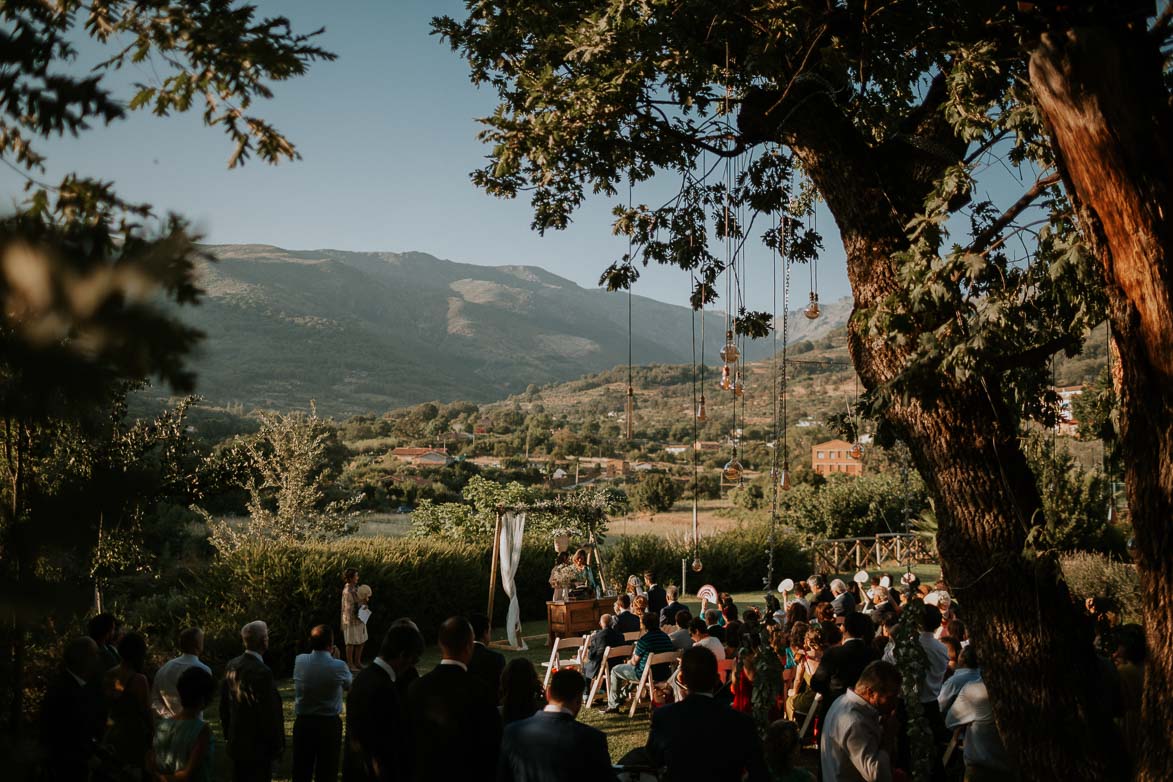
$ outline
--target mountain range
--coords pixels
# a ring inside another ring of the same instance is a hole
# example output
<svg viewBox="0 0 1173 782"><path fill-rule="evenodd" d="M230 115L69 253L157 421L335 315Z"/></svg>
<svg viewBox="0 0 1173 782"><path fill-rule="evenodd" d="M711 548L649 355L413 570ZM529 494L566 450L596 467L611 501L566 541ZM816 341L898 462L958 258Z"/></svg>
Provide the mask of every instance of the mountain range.
<svg viewBox="0 0 1173 782"><path fill-rule="evenodd" d="M628 362L628 294L586 288L534 266L484 266L443 260L424 253L368 253L327 250L297 251L262 245L218 245L205 248L218 260L200 266L200 284L207 293L199 306L179 309L179 317L208 334L200 353L192 363L198 374L198 392L211 403L270 409L305 409L312 398L322 413L337 416L381 411L424 401L492 401L537 385L564 381ZM690 309L635 295L631 299L631 360L637 364L685 364L694 360ZM825 303L822 317L813 321L791 314L791 340L815 339L847 322L850 300ZM705 357L713 364L723 338L724 314L711 311L705 319ZM764 339L746 350L750 358L769 356L770 343Z"/></svg>

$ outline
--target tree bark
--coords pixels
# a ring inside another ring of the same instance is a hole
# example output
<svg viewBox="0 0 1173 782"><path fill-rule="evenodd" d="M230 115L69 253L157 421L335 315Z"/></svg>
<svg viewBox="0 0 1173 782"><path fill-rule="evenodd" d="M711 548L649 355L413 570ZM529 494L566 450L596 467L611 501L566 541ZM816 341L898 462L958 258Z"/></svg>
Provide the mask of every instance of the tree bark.
<svg viewBox="0 0 1173 782"><path fill-rule="evenodd" d="M1078 206L1085 233L1099 248L1110 305L1109 314L1120 359L1120 418L1128 501L1135 534L1135 553L1142 584L1147 650L1136 772L1139 780L1165 780L1173 767L1173 563L1173 268L1170 262L1173 241L1173 121L1159 47L1142 29L1073 28L1042 36L1030 59L1031 84L1051 133L1068 188Z"/></svg>
<svg viewBox="0 0 1173 782"><path fill-rule="evenodd" d="M979 648L999 731L1025 780L1106 780L1120 777L1120 750L1108 737L1114 735L1108 707L1097 696L1102 670L1093 649L1091 636L1069 596L1054 557L1025 554L1030 523L1042 509L1039 492L1018 441L1017 423L996 387L988 390L985 379L962 381L941 374L939 384L890 403L884 415L910 447L915 462L935 500L939 525L938 546L945 577L965 608L967 624ZM904 229L933 185L913 150L903 176L899 176L901 149L879 155L865 145L847 118L825 99L809 98L799 120L792 119L782 134L824 196L842 234L856 311L877 306L899 287L893 255L909 248ZM890 341L869 336L863 324L853 316L848 327L852 360L867 389L892 381L909 363L909 352Z"/></svg>

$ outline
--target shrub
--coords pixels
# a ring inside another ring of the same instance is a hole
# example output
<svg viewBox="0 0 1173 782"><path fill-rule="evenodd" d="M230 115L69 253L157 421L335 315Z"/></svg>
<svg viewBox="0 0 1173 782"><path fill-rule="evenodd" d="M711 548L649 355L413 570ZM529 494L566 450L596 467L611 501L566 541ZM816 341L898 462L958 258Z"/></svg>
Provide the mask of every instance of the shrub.
<svg viewBox="0 0 1173 782"><path fill-rule="evenodd" d="M668 475L661 473L648 473L633 488L630 494L630 500L635 507L655 513L661 513L669 511L679 497L681 492L680 486Z"/></svg>
<svg viewBox="0 0 1173 782"><path fill-rule="evenodd" d="M1141 588L1138 574L1134 565L1122 562L1101 554L1085 552L1073 552L1061 557L1060 562L1064 576L1072 592L1081 599L1092 597L1108 597L1120 606L1122 622L1141 622Z"/></svg>

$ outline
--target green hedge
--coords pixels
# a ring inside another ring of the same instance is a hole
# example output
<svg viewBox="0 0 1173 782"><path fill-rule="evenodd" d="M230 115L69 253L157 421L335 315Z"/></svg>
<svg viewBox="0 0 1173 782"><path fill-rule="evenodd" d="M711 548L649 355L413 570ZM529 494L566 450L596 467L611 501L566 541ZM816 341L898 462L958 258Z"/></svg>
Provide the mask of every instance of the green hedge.
<svg viewBox="0 0 1173 782"><path fill-rule="evenodd" d="M368 538L301 546L258 545L246 547L231 556L221 557L150 594L124 597L118 608L134 626L159 639L174 638L180 627L193 622L206 629L206 655L218 663L240 653L239 628L247 621L260 618L269 623L271 656L280 671L288 668L312 626L325 623L340 631L341 575L347 566L359 569L361 583L371 585L373 613L369 627L372 646L377 643L393 619L408 615L418 623L430 643L440 622L452 615L486 610L491 554L488 546L421 539ZM689 575L690 588L704 580L728 591L759 589L766 565L766 530L750 528L715 535L702 540L703 574ZM691 548L683 541L648 535L617 538L603 549L608 579L613 582L651 566L665 584L678 578L681 558L691 559ZM550 591L547 581L554 554L550 540L544 538L525 541L517 579L523 621L543 618ZM790 541L778 544L775 573L800 577L809 571L808 561ZM499 587L495 602L495 627L503 624L507 601Z"/></svg>

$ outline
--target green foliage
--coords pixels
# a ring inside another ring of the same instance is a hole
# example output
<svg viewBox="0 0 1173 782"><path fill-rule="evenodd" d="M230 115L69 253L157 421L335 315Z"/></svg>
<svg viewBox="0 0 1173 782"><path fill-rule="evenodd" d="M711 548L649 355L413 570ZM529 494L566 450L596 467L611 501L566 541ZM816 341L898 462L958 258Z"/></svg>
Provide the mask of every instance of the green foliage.
<svg viewBox="0 0 1173 782"><path fill-rule="evenodd" d="M681 494L681 486L667 474L654 472L645 474L632 488L628 495L634 507L654 513L661 513L670 511Z"/></svg>
<svg viewBox="0 0 1173 782"><path fill-rule="evenodd" d="M1109 510L1112 496L1110 483L1105 474L1084 469L1065 448L1057 447L1052 437L1036 432L1023 438L1023 446L1032 469L1037 476L1043 501L1042 518L1033 519L1027 544L1038 550L1078 550L1123 553L1109 526Z"/></svg>
<svg viewBox="0 0 1173 782"><path fill-rule="evenodd" d="M910 746L910 757L912 766L909 770L911 778L916 782L929 782L933 754L936 750L935 740L921 704L920 691L928 666L927 655L920 642L921 624L921 601L913 601L903 610L893 638L895 663L902 677L901 683L907 715L905 728Z"/></svg>
<svg viewBox="0 0 1173 782"><path fill-rule="evenodd" d="M1061 556L1060 563L1064 578L1074 595L1082 601L1088 598L1106 597L1119 605L1122 622L1139 622L1143 621L1143 601L1139 576L1135 565L1119 561L1109 556L1088 552L1075 552Z"/></svg>
<svg viewBox="0 0 1173 782"><path fill-rule="evenodd" d="M831 538L854 537L879 533L903 531L906 510L913 517L927 504L925 489L918 476L911 474L906 484L899 476L891 474L852 476L831 474L824 485L794 484L790 490L779 494L780 516L784 522L809 538Z"/></svg>

